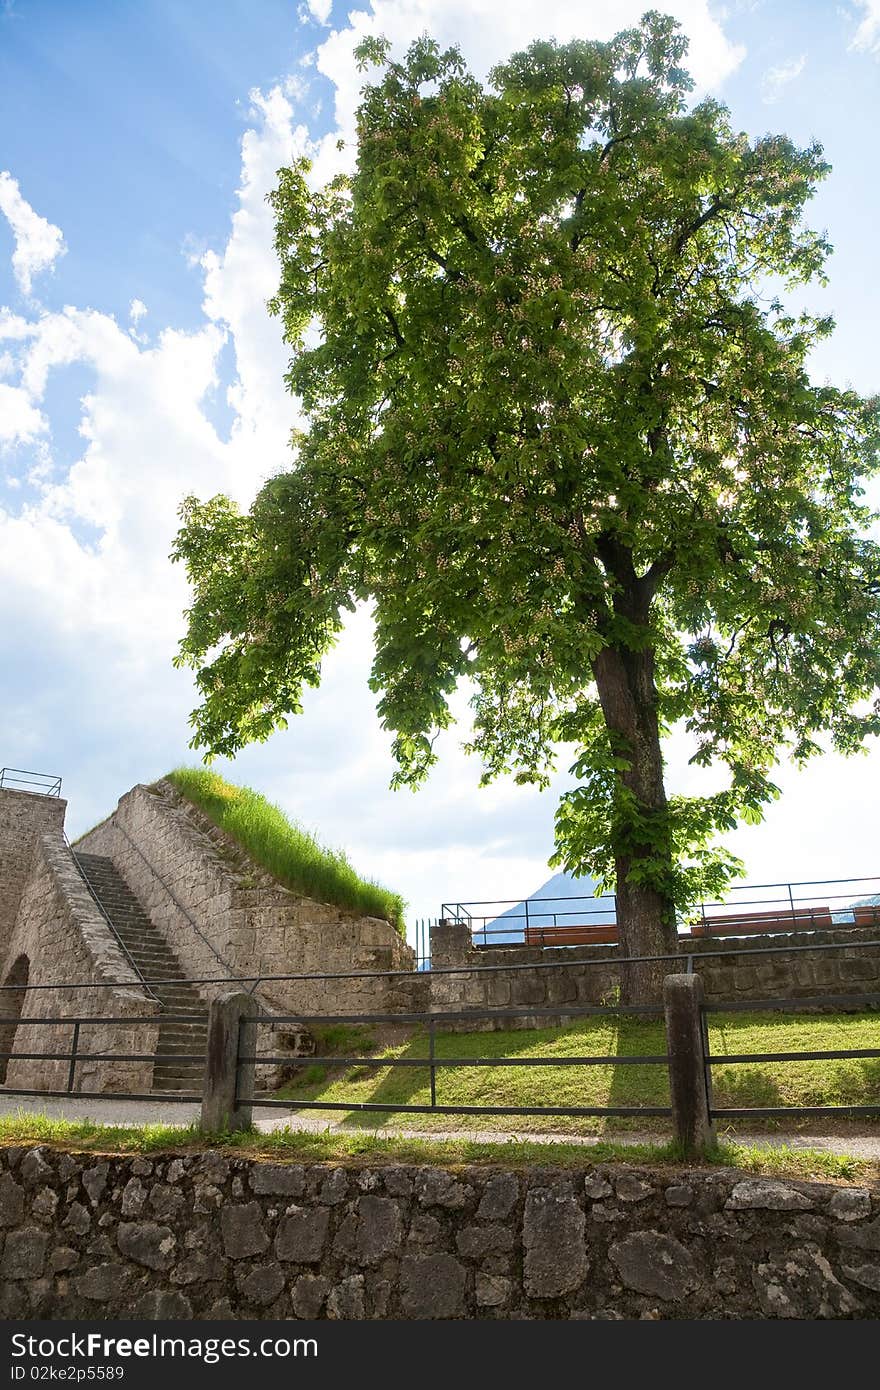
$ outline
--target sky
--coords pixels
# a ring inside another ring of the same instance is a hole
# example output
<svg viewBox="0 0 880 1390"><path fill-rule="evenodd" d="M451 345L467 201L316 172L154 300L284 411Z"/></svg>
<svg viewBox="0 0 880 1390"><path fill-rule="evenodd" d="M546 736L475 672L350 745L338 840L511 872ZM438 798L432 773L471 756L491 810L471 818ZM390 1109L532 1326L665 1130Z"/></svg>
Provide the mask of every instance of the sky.
<svg viewBox="0 0 880 1390"><path fill-rule="evenodd" d="M457 45L478 74L536 38L604 38L639 19L645 0L367 0L358 10L326 0L0 0L0 764L62 775L72 836L104 817L128 788L199 756L188 749L188 716L196 701L191 674L172 667L188 597L185 574L169 562L182 497L227 492L245 506L266 478L286 465L297 406L282 387L287 354L265 305L277 282L267 197L280 167L305 150L322 178L339 167L338 138L350 135L361 82L351 50L366 33L387 35L397 56L423 31ZM215 768L262 791L326 843L344 848L359 869L405 895L410 919L438 916L443 901L522 898L547 879L556 802L570 782L564 766L544 793L505 782L479 788L480 766L460 750L467 733L467 699L459 699L460 724L439 741L440 763L421 792L389 791L391 737L381 729L367 684L371 655L370 615L359 611L324 666L323 682L287 730ZM831 236L830 287L803 292L796 302L836 315L837 331L810 363L814 377L872 393L880 388L874 329L880 315L876 252L880 207L875 131L880 127L880 0L730 0L666 0L691 40L689 65L699 89L727 103L737 127L753 136L782 130L801 143L820 138L834 170L812 204L811 221ZM880 874L877 827L880 745L858 759L822 756L803 771L780 769L782 793L761 827L741 828L727 838L754 883ZM668 749L668 783L679 791L699 789L679 740Z"/></svg>

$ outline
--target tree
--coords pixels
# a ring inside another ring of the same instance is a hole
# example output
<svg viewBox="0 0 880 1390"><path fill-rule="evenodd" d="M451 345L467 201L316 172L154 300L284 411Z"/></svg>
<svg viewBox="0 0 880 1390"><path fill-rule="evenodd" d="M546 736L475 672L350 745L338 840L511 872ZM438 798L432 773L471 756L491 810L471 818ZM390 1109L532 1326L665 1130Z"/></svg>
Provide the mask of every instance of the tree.
<svg viewBox="0 0 880 1390"><path fill-rule="evenodd" d="M360 49L382 71L362 95L355 174L311 190L306 159L281 172L273 202L282 284L271 303L293 352L287 379L308 419L290 469L269 480L244 516L225 498L186 501L174 557L185 560L195 592L179 660L195 667L203 703L193 716L195 745L225 755L285 724L356 601L372 603L377 644L371 682L384 725L395 732L396 784L418 785L434 762L434 736L450 723L448 696L464 678L473 683L474 740L488 779L509 770L522 782L546 783L557 744L575 744L575 785L556 812L556 862L616 887L622 951L650 955L676 950L675 914L703 894L717 895L742 865L715 841L741 819L757 820L776 791L769 774L784 751L798 763L817 753L822 732L846 753L880 730L880 549L871 541L860 479L877 468L880 424L876 402L809 380L808 355L832 321L788 312L767 288L819 279L830 245L802 222L803 208L828 169L818 144L800 150L784 135L748 140L714 99L687 106L686 43L672 20L653 13L608 43L537 43L494 70L487 88L467 72L459 54L423 38L397 63L376 40ZM666 795L661 737L681 722L693 738L693 763L724 771L724 789L699 798ZM654 998L665 965L632 968L623 997Z"/></svg>

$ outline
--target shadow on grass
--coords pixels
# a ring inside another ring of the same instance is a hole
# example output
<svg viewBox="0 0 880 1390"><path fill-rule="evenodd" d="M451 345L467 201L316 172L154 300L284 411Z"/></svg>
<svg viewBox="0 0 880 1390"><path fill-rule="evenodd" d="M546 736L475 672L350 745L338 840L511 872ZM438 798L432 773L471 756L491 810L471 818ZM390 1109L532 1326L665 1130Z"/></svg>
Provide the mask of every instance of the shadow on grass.
<svg viewBox="0 0 880 1390"><path fill-rule="evenodd" d="M438 1105L508 1106L543 1109L553 1107L668 1106L668 1083L665 1065L508 1067L436 1067L436 1101ZM408 1104L428 1105L431 1098L427 1032L419 1032L397 1053L401 1060L425 1060L426 1066L387 1066L377 1057L373 1063L319 1076L312 1070L284 1090L290 1100L365 1101L388 1108L381 1111L347 1111L344 1123L354 1127L377 1127L391 1119L434 1127L440 1119L449 1128L478 1124L533 1129L540 1125L592 1134L612 1128L666 1128L666 1122L658 1117L626 1118L493 1115L455 1117L400 1110ZM437 1032L436 1058L514 1058L529 1054L546 1057L551 1049L560 1056L631 1056L664 1053L663 1025L653 1020L613 1019L555 1029L523 1030L469 1034Z"/></svg>
<svg viewBox="0 0 880 1390"><path fill-rule="evenodd" d="M545 1110L551 1107L634 1108L631 1116L451 1115L401 1110L407 1104L429 1104L428 1035L424 1030L407 1038L384 1039L400 1058L422 1062L420 1066L391 1067L378 1056L360 1066L303 1072L282 1094L292 1102L332 1100L346 1106L331 1115L353 1129L373 1129L386 1125L424 1129L476 1128L592 1135L626 1131L669 1135L668 1118L639 1114L640 1108L669 1106L668 1075L666 1063L595 1066L436 1067L437 1105L510 1106ZM880 1084L880 1059L855 1058L836 1061L725 1063L725 1055L873 1046L875 1033L853 1019L737 1015L713 1026L714 1096L718 1108L760 1108L875 1104ZM592 1056L627 1057L665 1055L665 1033L660 1019L613 1017L575 1022L564 1028L436 1034L437 1059ZM795 1128L808 1120L792 1117L748 1117L748 1128ZM367 1111L349 1110L351 1102L367 1102L384 1108ZM347 1056L355 1055L350 1039L343 1039ZM824 1124L834 1121L833 1109Z"/></svg>

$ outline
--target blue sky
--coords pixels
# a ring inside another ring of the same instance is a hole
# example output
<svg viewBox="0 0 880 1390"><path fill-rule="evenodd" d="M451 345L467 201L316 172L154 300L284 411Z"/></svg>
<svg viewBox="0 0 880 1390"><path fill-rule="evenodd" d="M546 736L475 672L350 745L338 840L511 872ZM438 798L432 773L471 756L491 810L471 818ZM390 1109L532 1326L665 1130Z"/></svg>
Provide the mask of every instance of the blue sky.
<svg viewBox="0 0 880 1390"><path fill-rule="evenodd" d="M263 305L276 286L266 195L279 165L307 148L325 175L337 167L336 139L349 132L359 84L351 49L364 32L384 32L399 50L425 29L460 46L479 73L535 37L604 37L637 19L644 5L608 0L373 0L354 11L326 0L120 0L0 0L0 676L3 716L0 762L63 774L74 834L104 815L126 789L186 759L192 682L171 666L187 597L183 576L167 562L181 496L227 490L246 503L264 478L283 464L296 407L280 385L286 355ZM228 774L258 786L328 842L346 846L359 867L405 893L413 916L435 915L442 899L521 897L547 878L553 811L565 774L544 794L506 784L478 790L479 768L459 751L462 730L445 738L441 765L425 791L390 793L389 738L379 729L366 681L370 660L370 622L360 613L326 665L325 682L287 733L241 755ZM800 142L820 138L835 170L813 204L812 222L827 229L835 247L828 289L812 291L805 302L836 314L838 330L813 361L814 374L870 392L880 388L875 339L880 307L875 255L880 203L875 134L880 125L880 0L729 3L682 0L669 6L692 39L690 65L700 87L728 102L736 125L754 135L781 129ZM755 880L880 873L874 837L880 748L853 762L824 757L804 773L782 770L783 795L762 827L730 837ZM684 790L694 784L681 747L672 742L669 779Z"/></svg>

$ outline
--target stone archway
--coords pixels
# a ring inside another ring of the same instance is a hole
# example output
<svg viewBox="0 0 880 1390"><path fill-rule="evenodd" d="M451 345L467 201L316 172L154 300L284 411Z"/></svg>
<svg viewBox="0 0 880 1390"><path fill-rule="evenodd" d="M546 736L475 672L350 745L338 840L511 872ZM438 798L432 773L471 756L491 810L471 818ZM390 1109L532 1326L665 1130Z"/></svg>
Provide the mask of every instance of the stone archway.
<svg viewBox="0 0 880 1390"><path fill-rule="evenodd" d="M25 987L28 983L30 964L28 956L22 953L17 959L3 981L3 985L16 987L0 991L0 1053L10 1053L13 1049L16 1030L26 996ZM0 1084L5 1084L9 1058L0 1055Z"/></svg>

